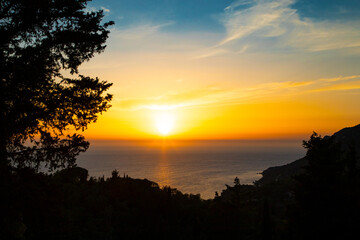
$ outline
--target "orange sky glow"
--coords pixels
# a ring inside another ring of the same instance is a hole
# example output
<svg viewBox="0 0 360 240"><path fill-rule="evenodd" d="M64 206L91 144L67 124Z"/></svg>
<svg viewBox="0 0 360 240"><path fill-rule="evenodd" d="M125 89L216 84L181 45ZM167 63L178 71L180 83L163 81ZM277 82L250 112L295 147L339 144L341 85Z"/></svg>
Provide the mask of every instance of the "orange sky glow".
<svg viewBox="0 0 360 240"><path fill-rule="evenodd" d="M80 73L98 77L114 84L110 91L114 96L112 107L85 131L85 136L89 139L154 139L161 138L184 139L238 139L307 138L314 131L323 134L330 134L342 128L359 124L360 114L360 75L359 66L360 60L359 25L357 20L351 21L314 20L300 17L299 12L293 11L291 1L277 1L278 5L273 5L267 1L260 1L245 10L231 5L220 12L219 23L223 25L223 30L216 31L211 29L180 31L176 31L176 22L141 21L127 25L116 25L111 31L106 50L81 66ZM116 10L109 7L106 12L108 19L114 18Z"/></svg>

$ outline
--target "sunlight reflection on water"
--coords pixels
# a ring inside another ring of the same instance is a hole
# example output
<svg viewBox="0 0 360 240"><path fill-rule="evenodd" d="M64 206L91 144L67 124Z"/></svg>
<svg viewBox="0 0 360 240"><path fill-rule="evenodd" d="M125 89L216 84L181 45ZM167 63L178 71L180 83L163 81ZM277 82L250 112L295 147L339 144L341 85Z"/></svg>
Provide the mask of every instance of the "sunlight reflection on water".
<svg viewBox="0 0 360 240"><path fill-rule="evenodd" d="M216 141L212 140L200 141L106 141L92 140L90 149L79 157L77 162L79 166L87 168L91 176L110 176L112 170L116 169L122 174L124 173L134 178L145 178L158 183L162 186L169 185L176 188L185 193L200 193L203 198L213 198L215 191L221 192L227 184L232 185L235 177L239 177L241 183L250 184L261 177L259 173L271 166L282 165L293 161L305 155L305 151L301 146L301 140L251 141L229 140Z"/></svg>

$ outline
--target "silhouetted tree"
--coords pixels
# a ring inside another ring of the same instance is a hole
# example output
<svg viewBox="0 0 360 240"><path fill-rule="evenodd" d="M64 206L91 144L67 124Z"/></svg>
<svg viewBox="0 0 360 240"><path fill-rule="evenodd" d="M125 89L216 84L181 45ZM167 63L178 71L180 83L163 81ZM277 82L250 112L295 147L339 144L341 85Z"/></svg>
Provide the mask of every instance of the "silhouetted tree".
<svg viewBox="0 0 360 240"><path fill-rule="evenodd" d="M108 27L114 22L102 23L103 11L88 11L85 6L89 0L38 0L34 1L22 0L0 0L0 125L0 163L3 167L11 165L19 167L29 166L36 169L40 166L45 166L52 170L60 167L73 166L77 155L88 148L89 143L85 141L83 136L73 132L86 129L88 124L97 120L97 115L108 109L112 96L105 93L112 84L97 79L78 74L79 65L105 49L105 42L109 33Z"/></svg>
<svg viewBox="0 0 360 240"><path fill-rule="evenodd" d="M360 187L359 175L359 171L356 167L356 160L352 151L348 152L344 150L345 148L332 137L322 137L314 133L311 137L309 141L304 141L304 147L308 150L306 156L308 163L305 174L295 177L296 181L295 195L297 203L294 226L297 228L297 238L302 239L317 239L321 238L332 239L345 239L357 232L357 228L355 223L359 222L360 196L359 185Z"/></svg>
<svg viewBox="0 0 360 240"><path fill-rule="evenodd" d="M240 181L238 177L235 177L234 182L235 187L236 186L240 186Z"/></svg>
<svg viewBox="0 0 360 240"><path fill-rule="evenodd" d="M119 178L119 171L117 171L116 169L112 171L112 179L116 179Z"/></svg>

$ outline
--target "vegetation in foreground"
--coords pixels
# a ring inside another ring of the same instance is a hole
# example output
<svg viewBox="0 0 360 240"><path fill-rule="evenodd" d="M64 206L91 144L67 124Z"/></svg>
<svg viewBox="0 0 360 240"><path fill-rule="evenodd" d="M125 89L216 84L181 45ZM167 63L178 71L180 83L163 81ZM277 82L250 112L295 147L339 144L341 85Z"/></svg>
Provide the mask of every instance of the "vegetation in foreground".
<svg viewBox="0 0 360 240"><path fill-rule="evenodd" d="M315 134L303 145L308 149L306 157L309 162L303 173L285 181L275 181L265 184L241 185L236 177L233 186L229 186L213 199L204 201L199 195L185 194L170 187L160 187L155 183L148 180L133 179L126 176L119 176L115 170L110 178L88 178L88 170L77 167L68 168L52 174L37 173L31 168L9 168L1 173L1 233L2 239L164 239L316 239L325 238L329 239L343 239L355 235L360 216L360 177L355 156L356 150L350 147L346 150L331 138L323 138Z"/></svg>

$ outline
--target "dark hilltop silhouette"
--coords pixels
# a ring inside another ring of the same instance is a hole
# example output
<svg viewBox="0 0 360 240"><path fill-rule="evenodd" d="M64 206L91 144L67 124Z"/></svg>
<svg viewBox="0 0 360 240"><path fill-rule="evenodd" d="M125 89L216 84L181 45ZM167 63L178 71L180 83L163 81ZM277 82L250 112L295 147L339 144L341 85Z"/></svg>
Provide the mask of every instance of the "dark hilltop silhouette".
<svg viewBox="0 0 360 240"><path fill-rule="evenodd" d="M2 169L1 180L1 239L172 239L340 239L345 239L357 235L357 227L360 220L360 172L358 164L358 142L359 126L344 129L330 137L321 137L314 133L308 141L304 141L304 145L307 149L306 163L301 165L296 162L285 166L272 168L264 171L264 177L252 185L242 185L236 177L233 186L228 186L220 193L215 193L214 199L204 200L197 194L185 194L168 186L162 187L149 180L133 179L127 176L119 176L119 172L114 170L110 179L88 177L88 170L74 166L63 169L51 174L39 173L33 168L12 168L6 171Z"/></svg>
<svg viewBox="0 0 360 240"><path fill-rule="evenodd" d="M282 166L272 167L267 169L262 172L263 177L257 182L260 186L261 185L271 182L277 181L290 180L294 176L299 174L304 173L305 169L304 168L308 165L308 161L306 157L302 158L288 164ZM351 150L354 151L357 167L360 163L360 123L359 125L352 127L345 128L335 133L331 136L326 136L323 138L331 138L335 142L340 143L341 147L344 152L349 154Z"/></svg>

